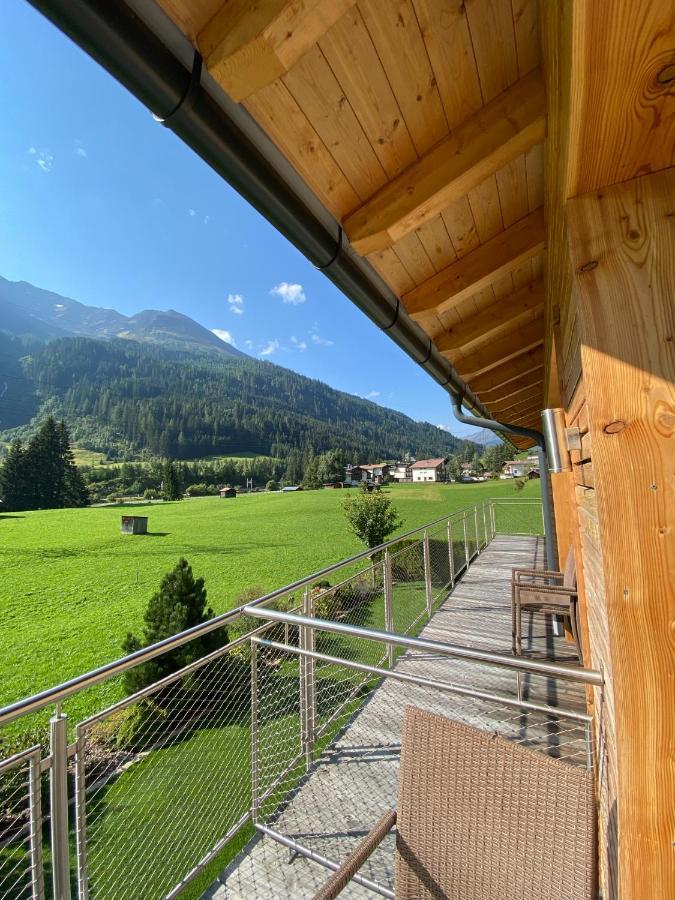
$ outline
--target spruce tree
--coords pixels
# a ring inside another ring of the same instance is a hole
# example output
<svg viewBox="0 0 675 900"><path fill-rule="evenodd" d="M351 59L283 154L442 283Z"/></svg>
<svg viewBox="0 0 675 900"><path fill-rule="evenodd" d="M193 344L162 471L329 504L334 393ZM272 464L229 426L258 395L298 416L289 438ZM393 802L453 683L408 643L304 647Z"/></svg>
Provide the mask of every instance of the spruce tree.
<svg viewBox="0 0 675 900"><path fill-rule="evenodd" d="M26 490L27 492L25 450L21 440L17 439L10 446L4 464L0 470L0 497L3 503L2 510L11 511L26 509Z"/></svg>
<svg viewBox="0 0 675 900"><path fill-rule="evenodd" d="M181 500L183 493L179 473L176 466L171 459L167 459L162 468L163 492L166 500Z"/></svg>
<svg viewBox="0 0 675 900"><path fill-rule="evenodd" d="M122 646L126 653L134 652L213 618L213 610L207 606L207 594L203 578L195 578L191 567L185 558L181 558L176 566L162 578L159 590L150 600L144 616L145 625L141 639L129 632ZM200 638L195 639L142 665L128 671L125 676L125 687L128 693L133 693L182 668L228 642L226 629L219 629Z"/></svg>

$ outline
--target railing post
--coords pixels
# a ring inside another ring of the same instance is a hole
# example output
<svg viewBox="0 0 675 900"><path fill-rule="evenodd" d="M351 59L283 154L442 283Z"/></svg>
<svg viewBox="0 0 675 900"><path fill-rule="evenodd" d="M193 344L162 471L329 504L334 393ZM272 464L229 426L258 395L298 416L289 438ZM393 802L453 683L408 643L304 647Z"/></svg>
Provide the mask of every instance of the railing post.
<svg viewBox="0 0 675 900"><path fill-rule="evenodd" d="M82 726L78 724L76 732L75 805L76 829L77 870L78 880L78 900L88 900L89 894L89 886L86 831L86 762L85 755L86 733Z"/></svg>
<svg viewBox="0 0 675 900"><path fill-rule="evenodd" d="M477 554L479 555L481 551L481 547L479 535L478 518L478 507L476 504L474 507L474 520L475 532L476 546Z"/></svg>
<svg viewBox="0 0 675 900"><path fill-rule="evenodd" d="M60 704L50 722L50 747L51 757L50 780L50 808L53 885L54 900L71 900L70 882L69 836L68 825L68 783L67 766L68 762L67 745L67 716L61 713Z"/></svg>
<svg viewBox="0 0 675 900"><path fill-rule="evenodd" d="M495 506L494 501L491 501L490 506L491 527L492 539L494 539L496 535L496 527Z"/></svg>
<svg viewBox="0 0 675 900"><path fill-rule="evenodd" d="M428 618L431 618L433 610L433 594L431 570L430 549L428 530L424 530L423 549L424 567L425 585L426 605Z"/></svg>
<svg viewBox="0 0 675 900"><path fill-rule="evenodd" d="M455 581L454 572L454 547L452 529L452 521L448 519L447 528L448 549L449 559L449 569L450 585L453 590L454 588Z"/></svg>
<svg viewBox="0 0 675 900"><path fill-rule="evenodd" d="M467 517L465 512L463 518L463 536L464 540L465 560L465 566L468 571L470 561L469 554L468 542L467 527Z"/></svg>
<svg viewBox="0 0 675 900"><path fill-rule="evenodd" d="M30 758L29 768L30 814L30 844L31 866L31 887L33 900L44 900L44 877L41 833L42 823L41 784L41 751L37 750L35 755Z"/></svg>
<svg viewBox="0 0 675 900"><path fill-rule="evenodd" d="M314 680L315 670L315 660L309 657L301 657L300 667L301 734L307 769L311 766L316 714L315 706L316 700ZM303 625L300 629L300 640L302 649L314 651L314 629ZM306 586L303 599L303 615L311 617L313 614L313 602L310 588Z"/></svg>
<svg viewBox="0 0 675 900"><path fill-rule="evenodd" d="M250 729L251 741L251 818L253 823L258 822L259 810L259 751L258 742L259 738L258 729L258 646L256 640L250 640L251 654L251 725ZM300 656L300 667L304 658Z"/></svg>
<svg viewBox="0 0 675 900"><path fill-rule="evenodd" d="M488 533L486 513L485 502L483 502L482 505L483 529L484 535L484 545L486 548L489 542L488 537Z"/></svg>
<svg viewBox="0 0 675 900"><path fill-rule="evenodd" d="M393 587L391 561L389 550L385 550L384 559L383 585L384 589L384 606L385 628L386 632L394 632L393 603ZM391 670L394 665L394 647L390 642L387 646L387 652L388 666Z"/></svg>

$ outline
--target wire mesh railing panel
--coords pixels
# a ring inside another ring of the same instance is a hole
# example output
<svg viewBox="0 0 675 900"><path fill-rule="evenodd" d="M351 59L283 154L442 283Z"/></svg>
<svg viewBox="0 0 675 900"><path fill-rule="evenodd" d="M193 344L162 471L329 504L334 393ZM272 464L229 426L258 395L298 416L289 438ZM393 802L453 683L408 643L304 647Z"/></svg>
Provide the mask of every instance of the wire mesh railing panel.
<svg viewBox="0 0 675 900"><path fill-rule="evenodd" d="M431 587L432 601L434 607L445 598L452 582L452 578L449 555L448 534L447 524L443 523L442 525L430 530L428 536L429 558L429 571Z"/></svg>
<svg viewBox="0 0 675 900"><path fill-rule="evenodd" d="M426 620L427 612L427 602L424 551L424 540L417 540L408 543L401 548L390 554L393 600L392 601L393 620L392 631L402 634L418 634Z"/></svg>
<svg viewBox="0 0 675 900"><path fill-rule="evenodd" d="M542 516L542 505L540 500L505 500L493 500L494 518L494 527L497 534L526 535L542 536L544 532Z"/></svg>
<svg viewBox="0 0 675 900"><path fill-rule="evenodd" d="M42 829L40 767L41 749L36 745L0 763L0 900L23 900L29 898L41 899L44 895L44 879L42 865Z"/></svg>
<svg viewBox="0 0 675 900"><path fill-rule="evenodd" d="M109 900L126 899L133 884L133 896L139 900L165 896L183 882L250 810L250 649L244 644L231 650L218 652L143 691L78 726L76 794L78 831L78 869L83 892Z"/></svg>

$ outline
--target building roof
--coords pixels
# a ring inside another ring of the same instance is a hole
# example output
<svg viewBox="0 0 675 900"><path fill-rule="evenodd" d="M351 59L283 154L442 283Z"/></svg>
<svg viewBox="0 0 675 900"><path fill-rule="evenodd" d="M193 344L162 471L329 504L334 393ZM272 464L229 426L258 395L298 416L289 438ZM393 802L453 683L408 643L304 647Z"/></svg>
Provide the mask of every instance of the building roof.
<svg viewBox="0 0 675 900"><path fill-rule="evenodd" d="M420 460L412 464L410 468L414 469L429 468L436 468L445 463L445 458L432 458L434 459Z"/></svg>
<svg viewBox="0 0 675 900"><path fill-rule="evenodd" d="M378 468L382 468L389 467L389 463L379 463L377 464L361 464L357 467L366 470L370 470Z"/></svg>

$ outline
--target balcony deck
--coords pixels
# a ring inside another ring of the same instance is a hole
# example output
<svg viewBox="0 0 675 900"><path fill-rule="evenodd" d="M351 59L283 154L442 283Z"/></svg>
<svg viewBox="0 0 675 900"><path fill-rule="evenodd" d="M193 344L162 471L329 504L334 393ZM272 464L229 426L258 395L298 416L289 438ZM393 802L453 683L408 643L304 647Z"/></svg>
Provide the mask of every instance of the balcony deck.
<svg viewBox="0 0 675 900"><path fill-rule="evenodd" d="M404 706L410 704L436 711L583 766L587 762L584 728L575 722L561 722L543 714L528 712L428 687L385 679L313 766L269 827L330 860L341 861L385 810L396 805L401 725ZM511 568L543 566L542 538L498 535L474 562L421 633L421 637L501 652L511 653ZM311 897L329 874L323 866L293 853L268 836L258 834L203 896L213 900L236 898ZM396 661L397 671L516 697L514 672L447 657L408 652ZM585 712L584 690L579 685L541 677L523 676L523 699ZM576 660L569 644L552 634L541 616L529 623L527 651L535 656L545 653L572 662ZM391 834L362 870L363 875L392 890L394 838ZM375 897L371 890L352 883L344 892L345 897Z"/></svg>

